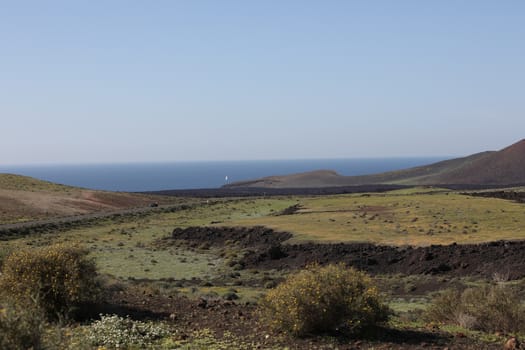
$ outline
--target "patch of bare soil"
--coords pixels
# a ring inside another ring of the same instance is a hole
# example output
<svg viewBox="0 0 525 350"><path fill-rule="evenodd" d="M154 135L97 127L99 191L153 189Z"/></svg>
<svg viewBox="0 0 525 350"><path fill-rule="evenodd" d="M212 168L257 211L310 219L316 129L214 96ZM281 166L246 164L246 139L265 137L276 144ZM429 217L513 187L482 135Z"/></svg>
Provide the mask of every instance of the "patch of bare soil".
<svg viewBox="0 0 525 350"><path fill-rule="evenodd" d="M0 223L19 220L28 217L36 216L41 213L32 210L26 206L18 199L12 196L6 195L2 195L2 191L0 191Z"/></svg>
<svg viewBox="0 0 525 350"><path fill-rule="evenodd" d="M82 191L81 198L92 203L93 204L114 209L118 209L147 206L153 203L162 204L172 203L169 198L131 193L99 191L90 191Z"/></svg>
<svg viewBox="0 0 525 350"><path fill-rule="evenodd" d="M168 197L129 193L120 193L88 190L74 189L67 191L22 190L4 189L0 189L0 224L17 222L21 221L38 220L110 211L130 209L140 207L146 207L155 203L158 205L173 203L174 199Z"/></svg>

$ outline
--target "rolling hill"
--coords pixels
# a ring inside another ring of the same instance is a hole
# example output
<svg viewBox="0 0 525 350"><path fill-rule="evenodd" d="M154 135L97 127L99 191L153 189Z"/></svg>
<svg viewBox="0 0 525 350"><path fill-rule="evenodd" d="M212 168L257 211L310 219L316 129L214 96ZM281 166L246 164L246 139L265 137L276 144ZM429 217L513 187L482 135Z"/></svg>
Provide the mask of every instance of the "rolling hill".
<svg viewBox="0 0 525 350"><path fill-rule="evenodd" d="M0 224L67 216L77 215L147 206L153 202L165 203L173 200L168 197L115 192L99 191L61 185L24 176L1 173L0 178Z"/></svg>
<svg viewBox="0 0 525 350"><path fill-rule="evenodd" d="M402 170L362 176L342 176L331 170L320 170L311 172L279 176L272 176L259 179L237 182L224 187L298 188L349 186L357 185L380 184L427 185L449 185L453 184L462 185L506 185L525 184L525 139L518 142L499 151L487 151L460 158L442 161L437 163Z"/></svg>

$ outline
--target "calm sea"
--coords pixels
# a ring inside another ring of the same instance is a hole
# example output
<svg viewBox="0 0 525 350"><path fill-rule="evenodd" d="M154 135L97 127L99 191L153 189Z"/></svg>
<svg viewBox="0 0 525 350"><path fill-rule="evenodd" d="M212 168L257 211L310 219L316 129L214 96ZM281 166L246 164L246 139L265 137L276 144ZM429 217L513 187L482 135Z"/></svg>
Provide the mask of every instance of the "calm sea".
<svg viewBox="0 0 525 350"><path fill-rule="evenodd" d="M254 179L266 176L281 175L324 169L334 170L343 175L362 175L402 169L415 166L424 165L446 159L446 157L427 157L423 158L323 159L311 160L284 160L238 161L188 162L154 163L105 164L65 165L36 165L0 166L0 172L4 172L30 176L40 179L63 184L94 189L117 191L149 191L173 189L216 188L227 183L244 180Z"/></svg>

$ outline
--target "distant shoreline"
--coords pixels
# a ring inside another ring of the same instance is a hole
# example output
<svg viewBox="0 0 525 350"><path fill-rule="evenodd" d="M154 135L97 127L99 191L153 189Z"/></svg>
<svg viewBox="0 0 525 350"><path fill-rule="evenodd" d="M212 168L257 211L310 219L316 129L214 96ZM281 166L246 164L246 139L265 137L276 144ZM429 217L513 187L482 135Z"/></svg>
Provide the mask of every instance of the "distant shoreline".
<svg viewBox="0 0 525 350"><path fill-rule="evenodd" d="M342 175L360 175L377 173L408 168L414 166L429 164L438 160L448 159L444 157L408 157L406 158L387 158L333 159L240 161L187 162L109 164L5 166L0 165L0 172L17 174L66 185L99 190L130 192L160 191L175 189L179 190L219 188L226 184L269 176L298 173L321 169L331 169Z"/></svg>

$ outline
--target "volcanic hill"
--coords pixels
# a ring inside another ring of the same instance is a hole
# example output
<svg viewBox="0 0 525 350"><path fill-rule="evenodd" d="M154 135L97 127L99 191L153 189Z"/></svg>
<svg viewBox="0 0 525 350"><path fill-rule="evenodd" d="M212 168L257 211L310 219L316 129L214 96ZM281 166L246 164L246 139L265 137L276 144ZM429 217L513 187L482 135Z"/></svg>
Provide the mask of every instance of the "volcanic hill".
<svg viewBox="0 0 525 350"><path fill-rule="evenodd" d="M401 170L369 175L357 176L342 176L331 170L319 170L310 172L280 176L273 176L252 180L236 182L225 186L231 188L253 187L268 188L302 188L325 187L347 186L377 184L428 185L499 185L504 186L525 184L525 139L498 151L487 151L460 158L442 161L428 165Z"/></svg>

